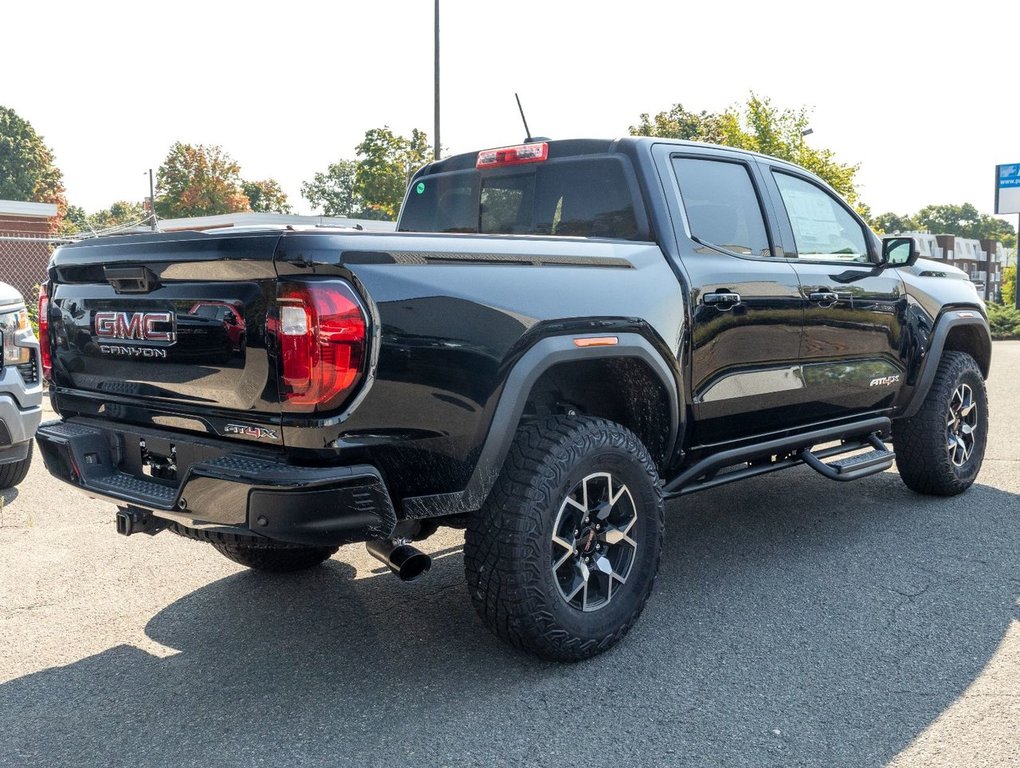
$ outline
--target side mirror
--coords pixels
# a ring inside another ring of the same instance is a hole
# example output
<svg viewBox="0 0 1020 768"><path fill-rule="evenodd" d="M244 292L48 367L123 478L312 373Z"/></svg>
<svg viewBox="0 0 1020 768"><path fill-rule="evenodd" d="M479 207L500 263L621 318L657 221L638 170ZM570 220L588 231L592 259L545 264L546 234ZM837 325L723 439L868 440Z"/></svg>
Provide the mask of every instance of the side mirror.
<svg viewBox="0 0 1020 768"><path fill-rule="evenodd" d="M911 237L891 237L883 240L881 264L889 267L911 266L917 261L919 254L915 240Z"/></svg>

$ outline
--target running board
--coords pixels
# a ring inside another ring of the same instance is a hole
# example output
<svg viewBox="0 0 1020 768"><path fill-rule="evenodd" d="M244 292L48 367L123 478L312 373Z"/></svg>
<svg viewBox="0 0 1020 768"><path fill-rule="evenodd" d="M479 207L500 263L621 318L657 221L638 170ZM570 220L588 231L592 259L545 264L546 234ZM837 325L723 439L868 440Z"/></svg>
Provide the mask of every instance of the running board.
<svg viewBox="0 0 1020 768"><path fill-rule="evenodd" d="M837 481L851 481L885 471L893 465L895 454L887 448L878 435L873 433L866 438L865 442L871 446L874 450L825 463L809 449L802 450L801 457L805 464L829 479ZM845 445L848 451L857 449Z"/></svg>
<svg viewBox="0 0 1020 768"><path fill-rule="evenodd" d="M882 471L892 465L893 454L887 450L878 435L891 431L891 421L883 416L852 424L811 431L725 451L703 458L668 482L663 489L664 496L668 499L751 477L806 464L832 479L849 480ZM868 448L874 449L871 453L845 458L827 465L821 460ZM813 450L814 445L839 441L839 445ZM885 457L876 456L880 444ZM809 462L816 461L822 470Z"/></svg>

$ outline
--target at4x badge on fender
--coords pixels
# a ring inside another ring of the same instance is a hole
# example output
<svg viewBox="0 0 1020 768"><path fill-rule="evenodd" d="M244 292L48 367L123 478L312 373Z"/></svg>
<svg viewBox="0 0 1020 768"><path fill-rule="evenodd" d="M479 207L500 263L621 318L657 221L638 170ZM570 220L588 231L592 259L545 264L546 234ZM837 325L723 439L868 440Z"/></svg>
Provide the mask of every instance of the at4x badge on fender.
<svg viewBox="0 0 1020 768"><path fill-rule="evenodd" d="M871 380L870 387L883 386L890 386L900 381L900 375L891 375L893 376L880 377Z"/></svg>

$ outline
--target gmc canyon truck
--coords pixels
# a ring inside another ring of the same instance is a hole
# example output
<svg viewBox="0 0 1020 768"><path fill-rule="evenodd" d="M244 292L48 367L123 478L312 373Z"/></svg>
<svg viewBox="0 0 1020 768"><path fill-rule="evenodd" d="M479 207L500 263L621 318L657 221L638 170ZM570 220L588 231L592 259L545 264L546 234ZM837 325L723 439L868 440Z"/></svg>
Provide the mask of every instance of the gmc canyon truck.
<svg viewBox="0 0 1020 768"><path fill-rule="evenodd" d="M945 264L920 261L911 238L878 239L851 208L818 178L784 161L727 148L651 138L544 141L450 157L420 169L409 185L395 233L289 228L142 235L83 241L60 248L53 256L40 312L44 361L58 420L42 425L36 438L50 473L118 506L117 530L124 534L170 532L208 542L238 564L272 572L317 566L346 544L361 542L406 580L423 574L430 560L412 545L444 526L465 527L464 563L469 594L485 624L510 643L546 658L577 661L617 643L639 616L656 577L663 537L663 501L734 481L805 464L833 481L850 481L897 466L905 484L919 493L951 496L971 486L981 466L989 423L985 389L992 348L983 304L963 273Z"/></svg>

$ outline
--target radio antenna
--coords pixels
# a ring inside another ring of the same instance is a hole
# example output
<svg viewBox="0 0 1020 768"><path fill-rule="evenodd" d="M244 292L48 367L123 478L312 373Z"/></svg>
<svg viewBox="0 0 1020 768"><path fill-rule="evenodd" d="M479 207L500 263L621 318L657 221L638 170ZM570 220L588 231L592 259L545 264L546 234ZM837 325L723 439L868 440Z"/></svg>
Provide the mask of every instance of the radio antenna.
<svg viewBox="0 0 1020 768"><path fill-rule="evenodd" d="M526 133L526 142L530 142L532 138L525 116L521 102L518 94L515 91L515 97L525 129Z"/></svg>

